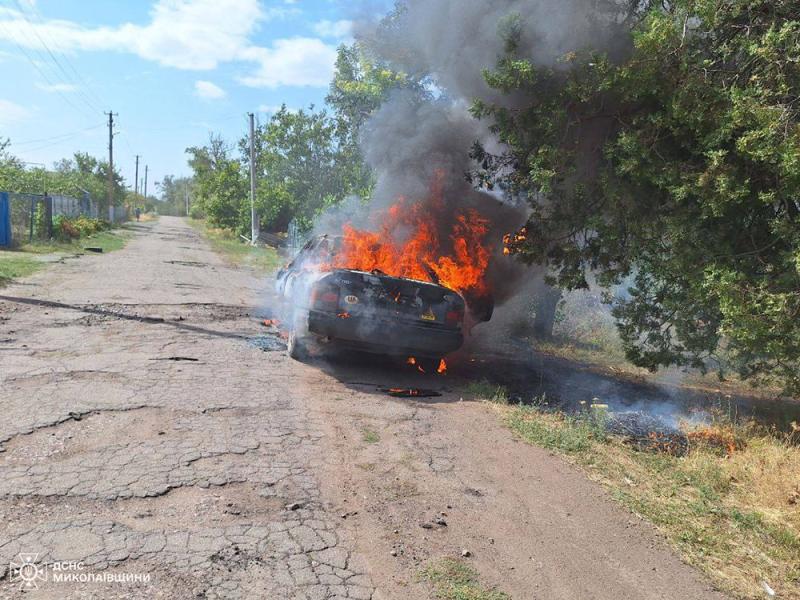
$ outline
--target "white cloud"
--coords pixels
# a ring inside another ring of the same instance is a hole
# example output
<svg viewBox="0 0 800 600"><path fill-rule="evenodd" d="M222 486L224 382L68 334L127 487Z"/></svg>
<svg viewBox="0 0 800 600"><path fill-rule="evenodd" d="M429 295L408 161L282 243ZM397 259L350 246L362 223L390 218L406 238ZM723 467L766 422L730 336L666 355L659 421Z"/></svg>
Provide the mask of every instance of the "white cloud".
<svg viewBox="0 0 800 600"><path fill-rule="evenodd" d="M198 97L205 99L221 99L225 97L227 92L212 82L203 80L199 80L195 82L195 92Z"/></svg>
<svg viewBox="0 0 800 600"><path fill-rule="evenodd" d="M337 49L315 38L296 37L276 40L270 48L252 47L246 49L241 53L243 58L257 62L259 65L253 74L239 78L240 83L253 87L306 86L327 86L332 78Z"/></svg>
<svg viewBox="0 0 800 600"><path fill-rule="evenodd" d="M319 35L323 37L337 38L339 39L349 37L352 32L353 22L349 20L339 20L337 21L323 20L314 24L313 27L314 31Z"/></svg>
<svg viewBox="0 0 800 600"><path fill-rule="evenodd" d="M239 79L248 86L276 87L281 85L322 86L328 85L336 55L334 47L314 38L275 39L269 48L251 44L251 37L259 23L300 13L300 9L291 6L262 8L258 0L157 0L150 11L150 21L145 25L126 23L116 26L86 27L74 22L62 20L50 20L34 23L26 21L23 14L12 9L0 8L0 39L9 39L29 48L41 48L41 38L63 51L114 51L131 53L162 66L188 70L213 70L222 62L256 62L255 71ZM344 28L337 22L323 28L331 34Z"/></svg>
<svg viewBox="0 0 800 600"><path fill-rule="evenodd" d="M0 99L0 125L5 126L11 125L19 121L27 119L31 114L30 110L9 100Z"/></svg>
<svg viewBox="0 0 800 600"><path fill-rule="evenodd" d="M41 90L49 93L66 92L73 92L77 90L76 86L72 84L66 83L47 84L41 83L37 83L36 87Z"/></svg>
<svg viewBox="0 0 800 600"><path fill-rule="evenodd" d="M50 20L39 23L28 23L19 11L0 9L0 38L10 38L20 45L38 48L42 46L41 39L54 41L55 46L63 50L82 50L91 51L114 50L134 53L143 58L168 66L184 69L213 69L221 62L234 59L263 15L257 0L159 0L150 11L150 23L143 25L125 23L117 27L87 28L70 21Z"/></svg>

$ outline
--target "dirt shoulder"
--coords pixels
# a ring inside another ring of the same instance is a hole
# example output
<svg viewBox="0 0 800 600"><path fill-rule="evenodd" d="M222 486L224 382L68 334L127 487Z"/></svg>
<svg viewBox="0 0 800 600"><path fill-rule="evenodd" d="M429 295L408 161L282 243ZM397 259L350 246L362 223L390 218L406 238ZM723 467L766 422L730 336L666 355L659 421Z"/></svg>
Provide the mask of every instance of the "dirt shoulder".
<svg viewBox="0 0 800 600"><path fill-rule="evenodd" d="M327 427L326 445L331 449L322 488L335 502L341 519L353 533L379 591L387 598L429 598L431 589L418 575L425 565L445 557L462 558L479 572L485 582L515 598L614 598L723 598L699 574L676 558L652 526L616 505L596 483L550 452L518 441L500 422L495 411L485 404L464 401L452 391L430 401L387 398L367 382L385 383L372 367L327 366L328 378L314 372L312 365L306 372L312 410L320 412ZM420 383L398 376L396 385Z"/></svg>

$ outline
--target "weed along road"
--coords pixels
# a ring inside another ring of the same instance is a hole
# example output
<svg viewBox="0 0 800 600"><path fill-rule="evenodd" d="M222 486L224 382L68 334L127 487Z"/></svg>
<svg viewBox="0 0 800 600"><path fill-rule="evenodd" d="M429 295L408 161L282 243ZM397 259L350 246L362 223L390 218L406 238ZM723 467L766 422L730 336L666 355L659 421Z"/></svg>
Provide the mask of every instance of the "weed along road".
<svg viewBox="0 0 800 600"><path fill-rule="evenodd" d="M163 216L157 222L139 225L124 250L66 260L0 291L0 445L0 598L169 598L362 599L429 598L460 581L481 598L549 599L722 599L698 573L675 557L652 527L612 502L604 490L557 456L514 439L488 404L468 401L444 378L426 380L410 371L352 361L299 363L288 358L281 336L261 322L275 312L271 281L229 264L185 220ZM383 386L419 386L422 380L442 393L434 398L394 398L379 390Z"/></svg>

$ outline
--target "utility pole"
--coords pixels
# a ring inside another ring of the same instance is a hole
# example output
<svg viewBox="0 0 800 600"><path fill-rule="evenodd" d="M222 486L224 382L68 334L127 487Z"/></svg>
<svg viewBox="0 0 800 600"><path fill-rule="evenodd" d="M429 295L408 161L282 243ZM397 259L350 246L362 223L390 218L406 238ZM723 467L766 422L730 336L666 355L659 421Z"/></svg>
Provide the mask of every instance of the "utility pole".
<svg viewBox="0 0 800 600"><path fill-rule="evenodd" d="M144 189L144 200L146 203L147 197L148 174L148 170L149 166L145 164Z"/></svg>
<svg viewBox="0 0 800 600"><path fill-rule="evenodd" d="M108 197L108 205L109 207L113 206L113 130L113 117L119 115L112 112L114 111L110 111L107 113L108 117L108 129L109 139L108 146L109 156L108 179L108 189L107 193Z"/></svg>
<svg viewBox="0 0 800 600"><path fill-rule="evenodd" d="M189 194L188 189L185 189L185 207L186 215L188 218L189 214Z"/></svg>
<svg viewBox="0 0 800 600"><path fill-rule="evenodd" d="M255 202L255 159L254 136L254 113L248 113L249 117L250 143L250 191L251 213L251 244L256 245L258 234L258 224L256 219Z"/></svg>
<svg viewBox="0 0 800 600"><path fill-rule="evenodd" d="M138 174L139 168L139 160L140 156L136 154L135 159L135 193L134 200L138 202L139 182Z"/></svg>

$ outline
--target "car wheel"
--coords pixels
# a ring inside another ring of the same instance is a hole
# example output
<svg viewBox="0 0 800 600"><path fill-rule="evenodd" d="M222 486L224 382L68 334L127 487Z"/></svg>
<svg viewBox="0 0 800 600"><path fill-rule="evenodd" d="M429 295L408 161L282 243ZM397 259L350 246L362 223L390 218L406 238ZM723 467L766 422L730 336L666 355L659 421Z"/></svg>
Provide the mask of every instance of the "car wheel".
<svg viewBox="0 0 800 600"><path fill-rule="evenodd" d="M296 360L301 361L307 359L309 355L305 341L305 335L306 329L305 325L300 318L296 317L292 319L292 327L288 333L287 350L290 357Z"/></svg>
<svg viewBox="0 0 800 600"><path fill-rule="evenodd" d="M302 361L308 358L308 354L307 349L302 338L298 333L296 329L293 328L288 334L287 349L289 356L293 359L300 361Z"/></svg>

